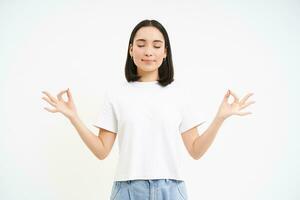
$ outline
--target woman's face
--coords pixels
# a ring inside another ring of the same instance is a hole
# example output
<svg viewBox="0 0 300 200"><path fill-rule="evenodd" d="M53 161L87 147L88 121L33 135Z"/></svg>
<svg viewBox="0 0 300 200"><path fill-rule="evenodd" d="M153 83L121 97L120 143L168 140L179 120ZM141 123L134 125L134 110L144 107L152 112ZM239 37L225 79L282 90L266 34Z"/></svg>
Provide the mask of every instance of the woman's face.
<svg viewBox="0 0 300 200"><path fill-rule="evenodd" d="M133 41L133 45L130 45L130 56L132 56L135 64L137 66L138 74L142 75L148 72L158 71L158 69L162 63L167 54L165 46L165 41L163 35L157 28L153 27L149 26L151 27L143 27L141 28L137 31Z"/></svg>

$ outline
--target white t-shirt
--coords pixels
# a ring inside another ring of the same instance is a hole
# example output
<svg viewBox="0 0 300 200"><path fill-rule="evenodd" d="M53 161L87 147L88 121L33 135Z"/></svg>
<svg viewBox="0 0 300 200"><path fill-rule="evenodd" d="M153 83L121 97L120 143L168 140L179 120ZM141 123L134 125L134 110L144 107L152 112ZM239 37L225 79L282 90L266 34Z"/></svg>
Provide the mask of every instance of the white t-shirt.
<svg viewBox="0 0 300 200"><path fill-rule="evenodd" d="M118 164L114 179L115 181L119 181L139 179L171 179L184 180L181 173L180 158L178 150L178 145L183 142L180 134L196 126L199 126L203 122L203 114L193 106L188 90L181 87L174 81L166 87L160 86L158 81L144 82L126 82L117 87L113 87L105 92L104 98L101 105L99 114L96 121L93 125L108 130L117 134L119 153Z"/></svg>

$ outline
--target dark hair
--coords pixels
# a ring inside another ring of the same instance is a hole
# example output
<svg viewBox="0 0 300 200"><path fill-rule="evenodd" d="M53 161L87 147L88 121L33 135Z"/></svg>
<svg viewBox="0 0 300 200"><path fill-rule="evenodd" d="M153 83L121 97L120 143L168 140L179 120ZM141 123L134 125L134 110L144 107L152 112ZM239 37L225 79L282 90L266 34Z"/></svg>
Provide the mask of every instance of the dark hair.
<svg viewBox="0 0 300 200"><path fill-rule="evenodd" d="M167 32L163 26L162 25L162 24L155 20L143 20L136 25L133 30L130 37L128 46L126 63L125 68L125 75L128 82L137 81L140 77L142 77L137 74L137 67L134 63L133 59L131 59L129 52L130 47L131 43L133 46L133 40L136 34L136 33L140 28L145 27L151 26L155 27L163 34L165 42L165 48L167 48L167 53L166 60L162 62L161 66L158 69L159 80L158 81L161 86L166 86L172 82L174 81L174 72L172 59L171 48L169 38Z"/></svg>

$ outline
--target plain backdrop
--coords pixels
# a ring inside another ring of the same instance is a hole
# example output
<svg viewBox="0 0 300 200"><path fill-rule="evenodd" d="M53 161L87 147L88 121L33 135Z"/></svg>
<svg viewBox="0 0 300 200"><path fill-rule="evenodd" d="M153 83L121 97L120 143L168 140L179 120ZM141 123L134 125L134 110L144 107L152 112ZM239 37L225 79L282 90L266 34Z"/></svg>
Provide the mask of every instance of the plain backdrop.
<svg viewBox="0 0 300 200"><path fill-rule="evenodd" d="M170 37L175 73L174 79L184 83L188 91L192 92L207 122L198 128L200 134L209 126L227 89L232 89L240 98L249 92L254 92L254 96L249 99L257 102L244 110L251 111L251 115L241 117L233 116L226 120L220 129L215 140L204 156L198 160L194 160L184 150L184 171L189 199L194 200L200 199L211 200L223 199L238 200L293 200L300 199L299 129L298 124L299 81L300 23L300 5L299 1L146 1L32 1L11 1L1 0L0 5L0 78L1 89L0 100L0 199L5 200L27 199L34 200L55 200L109 199L118 157L117 139L109 156L104 160L98 160L85 145L72 125L61 113L49 113L43 107L52 107L42 99L44 90L54 95L69 87L73 95L80 117L93 133L98 134L98 129L91 125L97 118L103 93L111 85L125 81L124 69L130 33L137 23L145 19L156 19L164 25Z"/></svg>

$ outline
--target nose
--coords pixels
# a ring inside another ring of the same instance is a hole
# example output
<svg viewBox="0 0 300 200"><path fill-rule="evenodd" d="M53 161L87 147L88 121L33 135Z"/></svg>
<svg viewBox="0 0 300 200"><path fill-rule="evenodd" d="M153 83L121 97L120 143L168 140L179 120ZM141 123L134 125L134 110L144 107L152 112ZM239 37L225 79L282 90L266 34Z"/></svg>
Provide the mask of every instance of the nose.
<svg viewBox="0 0 300 200"><path fill-rule="evenodd" d="M145 51L145 55L148 56L152 56L152 52L151 48L146 48Z"/></svg>

